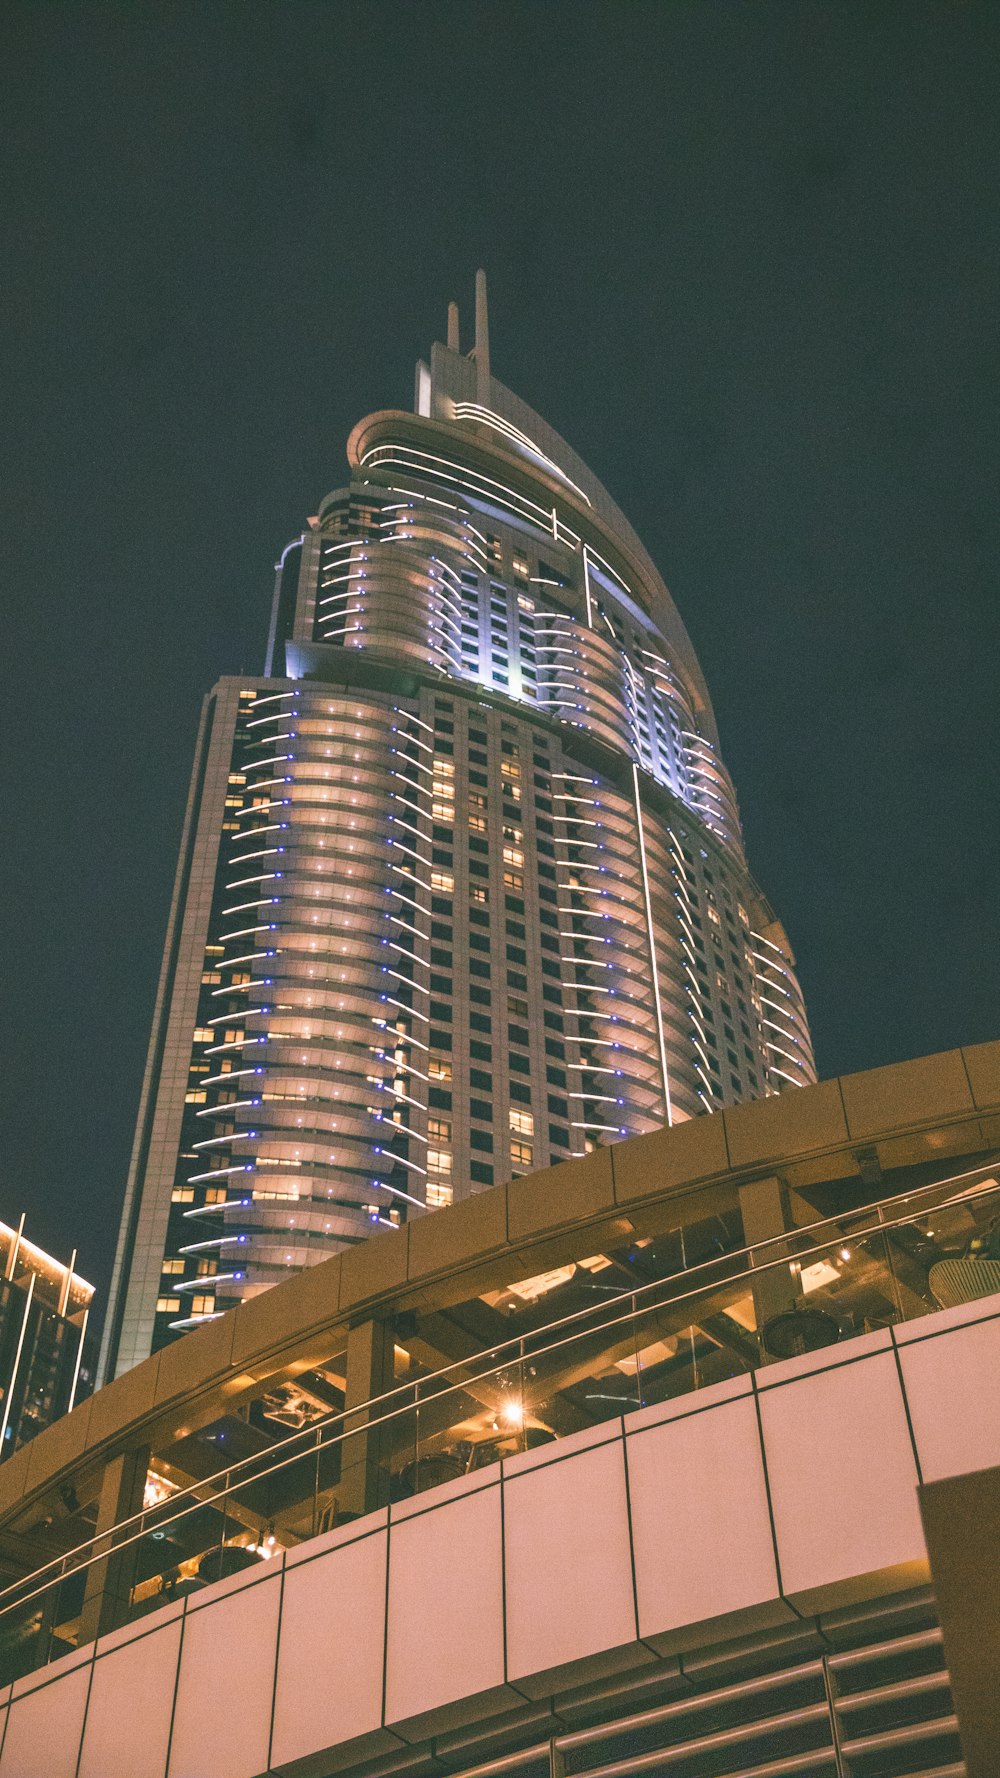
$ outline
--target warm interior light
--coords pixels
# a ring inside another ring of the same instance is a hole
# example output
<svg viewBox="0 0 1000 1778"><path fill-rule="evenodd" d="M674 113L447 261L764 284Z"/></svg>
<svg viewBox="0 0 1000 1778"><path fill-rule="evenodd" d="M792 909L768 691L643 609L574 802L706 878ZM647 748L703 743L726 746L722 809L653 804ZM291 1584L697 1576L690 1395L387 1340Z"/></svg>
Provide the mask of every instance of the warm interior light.
<svg viewBox="0 0 1000 1778"><path fill-rule="evenodd" d="M506 1426L519 1429L523 1426L524 1417L522 1404L512 1397L501 1405L500 1418Z"/></svg>

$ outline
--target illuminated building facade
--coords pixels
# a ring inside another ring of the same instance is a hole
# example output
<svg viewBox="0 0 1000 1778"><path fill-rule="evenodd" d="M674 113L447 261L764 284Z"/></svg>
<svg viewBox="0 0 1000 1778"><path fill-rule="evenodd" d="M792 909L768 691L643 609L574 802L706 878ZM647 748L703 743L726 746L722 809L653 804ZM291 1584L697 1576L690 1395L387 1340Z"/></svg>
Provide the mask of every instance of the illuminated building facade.
<svg viewBox="0 0 1000 1778"><path fill-rule="evenodd" d="M68 1411L89 1387L83 1365L84 1346L94 1288L75 1272L75 1252L68 1267L25 1238L23 1214L16 1229L0 1222L0 1460L7 1457Z"/></svg>
<svg viewBox="0 0 1000 1778"><path fill-rule="evenodd" d="M479 274L474 352L462 355L454 306L445 344L417 367L415 412L378 412L355 427L348 444L349 484L328 496L279 563L265 676L222 679L205 703L121 1232L103 1365L120 1372L175 1335L386 1225L603 1145L816 1079L804 1008L786 935L746 868L737 809L703 677L683 625L656 568L609 494L561 438L490 374L485 282Z"/></svg>

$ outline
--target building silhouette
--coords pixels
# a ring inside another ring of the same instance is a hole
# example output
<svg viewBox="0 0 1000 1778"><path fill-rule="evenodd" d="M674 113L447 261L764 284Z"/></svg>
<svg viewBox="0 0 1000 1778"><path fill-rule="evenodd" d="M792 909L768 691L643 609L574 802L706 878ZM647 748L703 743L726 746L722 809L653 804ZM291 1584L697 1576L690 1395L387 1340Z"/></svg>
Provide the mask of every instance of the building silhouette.
<svg viewBox="0 0 1000 1778"><path fill-rule="evenodd" d="M478 274L474 350L463 356L454 304L443 343L416 370L415 412L376 412L348 440L349 477L280 557L264 676L222 678L203 711L115 1267L101 1370L120 1373L175 1336L380 1228L610 1143L815 1080L808 1029L787 936L747 869L733 785L722 761L710 699L687 633L655 566L607 491L554 430L491 375L485 280Z"/></svg>

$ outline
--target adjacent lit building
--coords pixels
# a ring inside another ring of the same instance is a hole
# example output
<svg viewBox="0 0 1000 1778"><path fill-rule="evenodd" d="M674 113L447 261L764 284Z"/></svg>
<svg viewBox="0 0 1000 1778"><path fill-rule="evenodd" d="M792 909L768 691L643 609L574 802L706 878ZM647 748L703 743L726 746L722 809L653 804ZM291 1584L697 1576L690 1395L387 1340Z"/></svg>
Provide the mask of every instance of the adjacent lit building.
<svg viewBox="0 0 1000 1778"><path fill-rule="evenodd" d="M94 1290L75 1270L75 1251L68 1266L47 1254L24 1236L24 1215L15 1229L0 1222L0 1460L8 1456L73 1407L87 1381L83 1368L84 1344Z"/></svg>
<svg viewBox="0 0 1000 1778"><path fill-rule="evenodd" d="M616 503L561 437L491 375L484 279L479 274L474 349L464 356L453 306L446 343L417 367L415 412L376 412L348 440L348 476L280 558L265 675L222 679L205 702L121 1229L102 1364L108 1375L128 1368L167 1340L380 1228L613 1142L815 1080L804 1006L785 932L747 869L736 803L703 677L683 624L656 568Z"/></svg>

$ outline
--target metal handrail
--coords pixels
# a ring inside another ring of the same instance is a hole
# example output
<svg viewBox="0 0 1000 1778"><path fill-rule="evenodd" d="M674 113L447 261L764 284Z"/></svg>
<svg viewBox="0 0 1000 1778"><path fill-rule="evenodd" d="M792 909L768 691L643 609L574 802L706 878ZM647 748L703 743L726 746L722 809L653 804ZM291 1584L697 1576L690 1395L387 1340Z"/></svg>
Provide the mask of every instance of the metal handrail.
<svg viewBox="0 0 1000 1778"><path fill-rule="evenodd" d="M148 1520L160 1529L215 1501L224 1500L246 1482L266 1480L310 1454L359 1434L369 1433L420 1408L419 1390L460 1371L464 1374L434 1392L435 1402L466 1387L470 1379L481 1383L505 1371L513 1358L521 1359L525 1342L557 1333L562 1335L531 1351L531 1359L542 1358L572 1343L578 1332L599 1333L637 1318L645 1310L636 1300L707 1269L774 1247L855 1216L876 1216L869 1227L852 1231L853 1241L910 1225L918 1211L888 1221L875 1215L886 1205L906 1203L950 1185L992 1173L998 1164L997 1158L978 1167L859 1208L823 1218L707 1260L678 1273L623 1292L605 1304L580 1310L490 1348L473 1358L460 1360L355 1405L332 1413L283 1441L273 1463L257 1469L268 1453L257 1453L195 1482L163 1501L126 1517L0 1591L0 1616L29 1601L49 1586L125 1548L145 1536ZM666 1298L669 1305L685 1304L712 1289L758 1279L762 1274L787 1265L794 1254L785 1254ZM969 1188L933 1205L935 1211L1000 1192L1000 1184L990 1192ZM810 1245L808 1252L818 1254L839 1245L844 1238L842 1230L826 1242ZM510 1357L470 1376L470 1367L480 1359L494 1359L505 1351ZM405 1393L407 1400L372 1419L371 1411ZM338 1422L361 1421L325 1439L324 1433ZM591 1319L605 1309L601 1320L583 1330L577 1324ZM214 1496L207 1492L219 1481L225 1483ZM31 1582L39 1582L26 1594L20 1590ZM185 1500L179 1511L163 1511ZM137 1525L131 1536L116 1535ZM88 1550L95 1552L82 1560L74 1560Z"/></svg>

